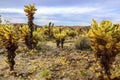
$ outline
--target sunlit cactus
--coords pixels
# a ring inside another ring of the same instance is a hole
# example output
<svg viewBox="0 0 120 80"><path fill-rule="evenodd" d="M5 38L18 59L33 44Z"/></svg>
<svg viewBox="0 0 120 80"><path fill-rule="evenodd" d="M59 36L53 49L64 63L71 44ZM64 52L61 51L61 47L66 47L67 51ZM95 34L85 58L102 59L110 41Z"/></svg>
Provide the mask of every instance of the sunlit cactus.
<svg viewBox="0 0 120 80"><path fill-rule="evenodd" d="M53 35L54 34L56 34L60 33L60 27L54 27L52 30Z"/></svg>
<svg viewBox="0 0 120 80"><path fill-rule="evenodd" d="M61 30L61 28L55 28L57 29L53 29L53 34L56 41L56 46L59 47L60 47L60 43L61 44L61 48L63 48L64 43L65 39L67 36L66 32Z"/></svg>
<svg viewBox="0 0 120 80"><path fill-rule="evenodd" d="M113 25L111 21L105 21L103 20L100 24L99 26L98 23L94 20L92 20L91 30L90 28L88 35L89 33L89 37L91 41L91 46L93 50L95 55L101 66L104 70L104 72L106 75L108 79L109 80L111 80L110 76L111 74L110 70L111 66L114 61L116 56L120 51L120 27L117 26L117 27Z"/></svg>
<svg viewBox="0 0 120 80"><path fill-rule="evenodd" d="M37 28L37 29L33 31L33 39L32 37L33 41L33 45L32 45L34 49L36 47L38 42L43 40L44 32L45 31L41 28ZM21 33L21 38L24 42L25 41L26 46L29 48L28 43L29 45L28 41L30 37L29 38L29 34L30 30L28 25L23 25L23 26L19 28L19 29Z"/></svg>
<svg viewBox="0 0 120 80"><path fill-rule="evenodd" d="M0 38L1 44L0 42L1 45L0 46L5 46L5 47L7 51L7 61L9 65L9 68L10 72L14 72L14 67L15 63L14 59L16 55L15 52L18 47L18 40L20 39L18 30L16 29L15 28L13 25L0 25Z"/></svg>
<svg viewBox="0 0 120 80"><path fill-rule="evenodd" d="M43 41L44 39L44 32L42 28L37 28L33 33L33 47L35 48L37 45L39 41Z"/></svg>
<svg viewBox="0 0 120 80"><path fill-rule="evenodd" d="M50 38L53 38L53 35L52 30L54 26L54 23L50 22L49 23L49 24L44 26L43 28L44 30L44 34Z"/></svg>
<svg viewBox="0 0 120 80"><path fill-rule="evenodd" d="M77 31L72 30L68 30L67 33L68 36L73 38L74 37L78 34Z"/></svg>
<svg viewBox="0 0 120 80"><path fill-rule="evenodd" d="M28 42L30 38L30 33L29 35L30 31L29 26L28 25L24 25L21 27L19 27L19 29L21 33L21 35L20 35L22 40L26 42L25 43L28 49L29 47L30 49L29 43L30 42Z"/></svg>
<svg viewBox="0 0 120 80"><path fill-rule="evenodd" d="M32 40L34 28L33 25L33 21L34 17L33 17L35 13L36 9L37 10L34 5L35 4L28 4L30 5L25 5L24 8L25 13L26 11L26 16L28 16L28 25L30 29L30 34L29 32L30 36L30 37L28 41L29 42L28 47L29 45L29 49L32 49L33 45L33 40Z"/></svg>

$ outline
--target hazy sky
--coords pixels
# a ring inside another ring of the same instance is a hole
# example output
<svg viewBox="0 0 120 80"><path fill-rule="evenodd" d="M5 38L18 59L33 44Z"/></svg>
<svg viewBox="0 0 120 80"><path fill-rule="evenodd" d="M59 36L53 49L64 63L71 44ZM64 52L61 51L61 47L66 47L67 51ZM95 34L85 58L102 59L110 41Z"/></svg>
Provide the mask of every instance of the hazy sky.
<svg viewBox="0 0 120 80"><path fill-rule="evenodd" d="M10 21L10 23L27 23L27 16L25 14L24 9L23 9L25 4L35 3L35 6L37 9L35 16L34 23L40 25L44 25L49 23L49 21L54 22L56 26L57 25L90 25L91 23L91 19L93 18L97 20L99 23L102 20L110 20L114 23L120 23L120 0L1 0L0 3L0 15L2 15L2 19L5 20L5 19Z"/></svg>

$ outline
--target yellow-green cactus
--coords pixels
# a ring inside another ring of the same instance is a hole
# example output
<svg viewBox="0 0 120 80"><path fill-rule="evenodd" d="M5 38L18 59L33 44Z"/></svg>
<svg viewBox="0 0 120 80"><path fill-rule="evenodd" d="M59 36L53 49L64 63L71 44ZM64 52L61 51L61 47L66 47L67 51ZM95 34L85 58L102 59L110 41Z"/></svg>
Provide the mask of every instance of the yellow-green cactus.
<svg viewBox="0 0 120 80"><path fill-rule="evenodd" d="M19 31L12 25L8 25L4 24L6 25L0 25L0 39L1 45L0 46L5 46L5 47L7 51L7 58L9 65L9 70L11 71L15 70L14 69L15 62L14 59L16 55L15 52L18 47L18 42L20 38L19 35Z"/></svg>
<svg viewBox="0 0 120 80"><path fill-rule="evenodd" d="M29 36L31 37L28 39L28 43L30 43L26 45L30 46L27 48L32 49L33 47L33 39L32 41L34 28L33 25L33 19L34 19L33 15L34 15L36 10L37 10L34 5L35 4L28 4L30 5L25 5L24 8L25 13L26 11L26 16L28 16L28 24L30 31L29 35L30 34Z"/></svg>
<svg viewBox="0 0 120 80"><path fill-rule="evenodd" d="M61 44L61 48L63 48L64 43L65 39L67 36L66 32L63 30L60 29L62 28L55 28L57 29L53 29L53 35L56 41L56 44L58 48L60 43Z"/></svg>
<svg viewBox="0 0 120 80"><path fill-rule="evenodd" d="M24 25L21 27L19 27L19 29L21 33L21 35L20 35L22 40L24 40L27 47L28 49L29 47L30 33L29 35L30 31L29 26L28 25Z"/></svg>
<svg viewBox="0 0 120 80"><path fill-rule="evenodd" d="M101 67L105 70L105 74L109 77L107 78L110 79L110 73L111 75L110 70L111 64L112 64L114 60L116 55L117 55L118 52L120 52L120 27L116 29L116 26L113 25L111 21L107 21L103 20L100 24L99 26L98 24L93 18L92 22L91 29L90 29L88 34L91 41L91 46L94 52L96 57L100 62Z"/></svg>
<svg viewBox="0 0 120 80"><path fill-rule="evenodd" d="M38 29L34 31L33 34L33 47L36 47L39 41L43 41L44 39L44 32L42 28L36 28Z"/></svg>
<svg viewBox="0 0 120 80"><path fill-rule="evenodd" d="M38 28L34 31L33 32L33 39L32 37L33 41L33 46L32 44L33 48L35 48L38 42L43 40L44 32L43 28ZM25 41L26 46L29 47L28 44L29 44L28 41L30 37L29 38L29 34L30 30L28 25L23 25L23 26L19 28L19 29L21 33L21 39Z"/></svg>

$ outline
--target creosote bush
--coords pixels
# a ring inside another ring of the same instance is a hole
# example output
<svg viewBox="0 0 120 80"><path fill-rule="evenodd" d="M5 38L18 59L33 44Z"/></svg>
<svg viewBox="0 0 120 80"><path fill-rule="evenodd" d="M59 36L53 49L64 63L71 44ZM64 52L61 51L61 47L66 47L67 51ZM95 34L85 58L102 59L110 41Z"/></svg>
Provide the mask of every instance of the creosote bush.
<svg viewBox="0 0 120 80"><path fill-rule="evenodd" d="M110 78L111 74L110 69L112 65L112 64L115 60L116 55L120 52L120 28L118 24L118 26L114 26L111 21L105 20L107 21L103 20L100 24L99 26L98 24L93 18L91 28L89 31L89 37L91 42L91 46L93 50L95 56L97 60L103 69L105 71L102 71L103 76L104 74L106 75L108 80L111 80L111 76Z"/></svg>
<svg viewBox="0 0 120 80"><path fill-rule="evenodd" d="M85 50L91 50L90 43L90 42L89 38L85 36L81 36L80 38L75 41L75 47L76 49Z"/></svg>

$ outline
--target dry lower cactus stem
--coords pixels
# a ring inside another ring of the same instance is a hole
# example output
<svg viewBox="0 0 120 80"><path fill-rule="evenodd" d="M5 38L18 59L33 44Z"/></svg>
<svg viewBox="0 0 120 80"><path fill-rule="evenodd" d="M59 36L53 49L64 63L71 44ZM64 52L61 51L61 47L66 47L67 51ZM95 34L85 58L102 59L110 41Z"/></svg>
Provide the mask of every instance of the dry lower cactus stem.
<svg viewBox="0 0 120 80"><path fill-rule="evenodd" d="M14 59L16 55L15 52L15 51L18 47L18 46L14 44L9 47L6 47L7 51L7 59L8 61L10 74L14 72L14 67L15 63Z"/></svg>
<svg viewBox="0 0 120 80"><path fill-rule="evenodd" d="M60 40L56 40L56 45L59 49L60 45Z"/></svg>
<svg viewBox="0 0 120 80"><path fill-rule="evenodd" d="M63 48L64 43L65 39L60 39L62 40L56 40L56 44L59 49L60 47ZM61 43L61 47L60 45Z"/></svg>
<svg viewBox="0 0 120 80"><path fill-rule="evenodd" d="M63 48L64 43L65 39L61 39L61 48Z"/></svg>
<svg viewBox="0 0 120 80"><path fill-rule="evenodd" d="M109 63L110 59L109 56L105 53L107 52L101 52L103 53L98 53L99 55L98 54L99 60L99 64L100 64L103 71L102 72L104 78L104 75L108 77L106 78L109 80L111 80L110 75L111 77L110 66L111 68L110 63L110 61Z"/></svg>

